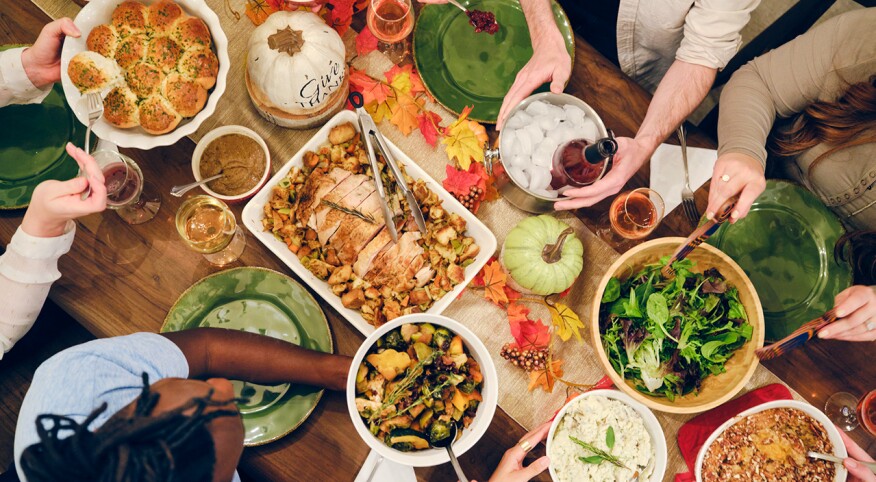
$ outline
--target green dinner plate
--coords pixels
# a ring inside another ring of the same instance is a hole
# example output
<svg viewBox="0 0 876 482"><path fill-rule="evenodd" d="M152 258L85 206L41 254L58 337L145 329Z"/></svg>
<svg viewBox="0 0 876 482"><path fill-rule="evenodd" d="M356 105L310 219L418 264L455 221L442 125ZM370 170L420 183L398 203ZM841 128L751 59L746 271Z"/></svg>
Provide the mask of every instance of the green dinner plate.
<svg viewBox="0 0 876 482"><path fill-rule="evenodd" d="M282 339L303 347L333 354L333 345L329 327L323 312L312 296L297 282L285 275L265 268L241 267L220 272L203 278L183 293L170 310L160 332L170 332L201 327L216 327L241 330ZM324 390L308 386L285 384L273 387L237 381L233 381L236 396L250 398L249 402L239 405L245 428L244 446L263 445L283 437L301 425L315 408Z"/></svg>
<svg viewBox="0 0 876 482"><path fill-rule="evenodd" d="M723 225L708 242L725 252L741 266L753 283L763 306L766 325L765 335L768 341L776 341L786 336L807 322L819 316L833 307L835 295L852 284L852 268L846 263L837 263L833 256L834 245L845 231L837 217L812 193L798 185L783 181L769 180L765 190L752 206L748 215L737 223Z"/></svg>
<svg viewBox="0 0 876 482"><path fill-rule="evenodd" d="M0 108L0 175L0 209L15 209L28 207L35 186L47 179L69 180L78 174L78 164L66 154L65 145L69 141L78 146L84 146L86 127L79 123L66 101L61 84L56 84L49 95L40 104L12 105ZM0 51L16 47L18 45L2 45Z"/></svg>
<svg viewBox="0 0 876 482"><path fill-rule="evenodd" d="M414 61L428 92L441 104L458 115L466 106L474 106L469 118L480 122L495 123L505 95L512 85L518 72L528 61L533 53L527 23L518 0L462 0L462 4L468 8L491 12L495 14L499 29L497 34L475 33L465 13L451 5L426 5L421 11L416 23L413 41ZM574 35L565 11L553 0L552 5L556 20L574 64ZM546 91L550 87L546 84L536 91Z"/></svg>

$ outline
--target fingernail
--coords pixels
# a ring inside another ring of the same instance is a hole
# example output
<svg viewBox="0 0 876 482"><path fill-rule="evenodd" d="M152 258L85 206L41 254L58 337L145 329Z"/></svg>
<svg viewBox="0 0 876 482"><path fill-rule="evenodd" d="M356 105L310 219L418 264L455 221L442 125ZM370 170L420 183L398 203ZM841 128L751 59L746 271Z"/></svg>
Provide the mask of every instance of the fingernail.
<svg viewBox="0 0 876 482"><path fill-rule="evenodd" d="M542 469L547 469L550 464L550 459L546 456L543 457L543 458L539 460L539 467Z"/></svg>
<svg viewBox="0 0 876 482"><path fill-rule="evenodd" d="M734 210L731 214L730 217L734 219L736 219L739 217L739 213L738 210Z"/></svg>
<svg viewBox="0 0 876 482"><path fill-rule="evenodd" d="M714 212L708 212L706 215L706 219L708 220L712 220L714 217Z"/></svg>
<svg viewBox="0 0 876 482"><path fill-rule="evenodd" d="M846 467L850 469L856 469L858 466L858 464L854 459L848 458L845 461Z"/></svg>
<svg viewBox="0 0 876 482"><path fill-rule="evenodd" d="M846 312L844 310L838 309L840 310L836 310L836 314L837 318L842 318L846 316Z"/></svg>
<svg viewBox="0 0 876 482"><path fill-rule="evenodd" d="M830 335L830 331L825 329L824 329L818 332L819 339L820 338L826 338Z"/></svg>

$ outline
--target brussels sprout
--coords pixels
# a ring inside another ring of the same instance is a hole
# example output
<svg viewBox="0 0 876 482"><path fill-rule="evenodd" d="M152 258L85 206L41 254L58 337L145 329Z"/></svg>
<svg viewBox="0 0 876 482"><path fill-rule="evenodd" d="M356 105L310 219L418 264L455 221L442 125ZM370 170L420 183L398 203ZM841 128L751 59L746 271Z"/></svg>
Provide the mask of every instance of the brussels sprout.
<svg viewBox="0 0 876 482"><path fill-rule="evenodd" d="M453 422L445 422L440 420L436 420L431 424L429 431L429 438L432 445L434 445L439 441L445 439L450 436L451 432L451 428L450 424Z"/></svg>
<svg viewBox="0 0 876 482"><path fill-rule="evenodd" d="M473 381L469 380L466 380L458 385L457 384L457 388L463 392L467 394L471 393L475 390L476 386L476 385Z"/></svg>
<svg viewBox="0 0 876 482"><path fill-rule="evenodd" d="M438 327L435 331L432 338L432 344L438 349L445 352L449 350L452 337L451 333L447 329L443 327Z"/></svg>
<svg viewBox="0 0 876 482"><path fill-rule="evenodd" d="M383 337L384 344L386 348L394 349L398 351L407 351L407 344L404 340L399 330L392 330Z"/></svg>

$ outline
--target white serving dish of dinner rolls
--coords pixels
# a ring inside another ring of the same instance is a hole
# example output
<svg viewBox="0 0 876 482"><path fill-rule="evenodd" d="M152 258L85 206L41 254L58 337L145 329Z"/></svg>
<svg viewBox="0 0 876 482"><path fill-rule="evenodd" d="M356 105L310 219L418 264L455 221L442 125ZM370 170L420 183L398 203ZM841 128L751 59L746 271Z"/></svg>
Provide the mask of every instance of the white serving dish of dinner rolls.
<svg viewBox="0 0 876 482"><path fill-rule="evenodd" d="M89 89L101 92L104 102L105 114L93 124L93 133L122 147L146 149L173 144L183 137L194 133L205 119L212 115L225 89L230 63L227 50L228 42L217 15L201 0L177 0L173 2L154 0L138 0L142 7L119 0L90 0L73 20L83 35L78 38L67 37L63 46L61 60L62 85L69 104L80 122L88 125L88 111L85 96L74 83L68 72L71 60L79 54L91 50L113 59L109 64L95 60L91 65L108 79ZM218 62L217 75L197 75L198 49L206 41ZM175 48L172 42L163 43L154 40L172 36L183 50L176 65L161 64L166 49ZM121 49L148 63L132 62L126 66L127 56L114 54ZM141 30L149 27L149 41L145 44L137 40L146 37ZM118 77L112 65L118 68L132 68ZM110 91L114 93L111 104L105 100ZM191 82L187 84L179 82L180 74ZM200 87L192 89L192 82Z"/></svg>

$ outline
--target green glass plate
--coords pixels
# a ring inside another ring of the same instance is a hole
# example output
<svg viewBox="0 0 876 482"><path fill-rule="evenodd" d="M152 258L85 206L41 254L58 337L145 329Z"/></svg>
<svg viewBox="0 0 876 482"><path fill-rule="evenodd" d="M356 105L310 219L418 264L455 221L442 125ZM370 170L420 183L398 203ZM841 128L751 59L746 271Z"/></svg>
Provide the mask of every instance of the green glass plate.
<svg viewBox="0 0 876 482"><path fill-rule="evenodd" d="M460 2L469 9L494 12L500 30L495 34L475 33L465 13L451 5L427 5L422 9L416 22L413 40L413 50L416 67L428 91L441 105L458 114L467 106L474 106L469 118L483 123L495 123L505 95L512 85L518 72L528 61L533 53L527 23L518 0L464 0ZM574 35L565 12L556 2L552 1L554 15L574 64ZM545 84L537 92L547 91L549 86Z"/></svg>
<svg viewBox="0 0 876 482"><path fill-rule="evenodd" d="M78 164L66 154L65 145L69 141L78 146L84 146L86 127L80 124L66 102L61 85L57 83L41 104L11 105L0 108L0 184L0 209L16 209L28 207L35 186L47 179L69 180L78 174ZM16 47L18 45L2 45L0 51Z"/></svg>
<svg viewBox="0 0 876 482"><path fill-rule="evenodd" d="M754 285L762 304L766 323L765 336L768 342L779 340L833 307L835 295L852 284L852 269L848 264L836 262L833 256L834 244L846 232L837 217L812 193L798 185L783 181L769 180L765 190L753 205L749 214L739 222L723 226L707 241L726 253L742 267Z"/></svg>
<svg viewBox="0 0 876 482"><path fill-rule="evenodd" d="M241 267L220 272L203 278L183 293L170 310L160 332L170 332L201 327L216 327L242 330L282 339L303 347L333 354L333 345L329 326L322 310L306 289L288 276L265 268ZM312 413L324 391L310 386L284 384L273 387L233 381L236 396L250 397L249 403L239 405L245 427L244 446L256 446L275 441L296 429Z"/></svg>

